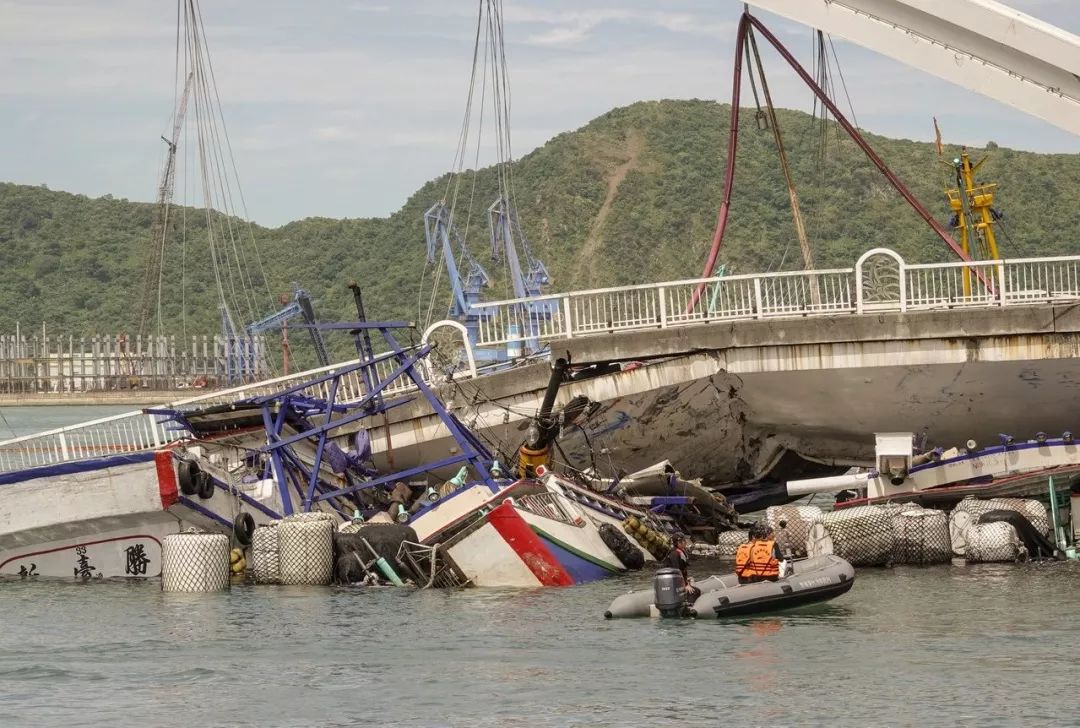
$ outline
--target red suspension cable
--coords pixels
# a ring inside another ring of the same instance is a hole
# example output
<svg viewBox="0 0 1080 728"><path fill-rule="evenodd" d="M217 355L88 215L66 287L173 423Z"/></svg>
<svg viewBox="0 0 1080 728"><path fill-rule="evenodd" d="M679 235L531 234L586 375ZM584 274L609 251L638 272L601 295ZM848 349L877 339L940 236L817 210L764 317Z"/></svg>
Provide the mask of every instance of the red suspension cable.
<svg viewBox="0 0 1080 728"><path fill-rule="evenodd" d="M961 260L970 261L970 257L962 250L948 232L918 200L850 123L827 95L785 47L759 20L744 11L738 26L732 91L731 114L728 154L724 182L723 197L711 246L702 277L711 277L722 245L728 219L735 171L735 158L738 139L738 126L743 48L746 36L751 26L759 31L770 43L830 112L849 136L915 211L953 251ZM706 286L702 282L695 290L687 308L687 313L694 310ZM992 286L981 269L975 271L987 290L992 292Z"/></svg>

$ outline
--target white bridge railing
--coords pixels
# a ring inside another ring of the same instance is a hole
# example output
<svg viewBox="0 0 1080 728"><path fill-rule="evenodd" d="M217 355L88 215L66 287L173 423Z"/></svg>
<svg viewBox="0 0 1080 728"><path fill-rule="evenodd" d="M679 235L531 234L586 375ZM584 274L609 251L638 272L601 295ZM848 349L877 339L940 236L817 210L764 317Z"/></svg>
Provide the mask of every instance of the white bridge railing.
<svg viewBox="0 0 1080 728"><path fill-rule="evenodd" d="M477 346L518 346L563 338L605 335L617 332L669 328L719 321L1002 306L1080 300L1080 256L908 265L894 252L880 247L863 255L853 268L730 276L601 289L479 304L473 308L480 314ZM165 427L161 417L136 411L0 442L0 473L83 459L141 451L159 447L183 435ZM351 364L346 362L162 405L174 409L191 409L272 394ZM345 403L360 399L366 391L359 371L350 372L340 384L336 400ZM381 355L374 364L381 379L397 366L388 355ZM399 378L384 391L389 397L414 389L406 378ZM314 398L328 398L330 383L324 382L305 388L304 393ZM456 378L470 377L471 372L458 372Z"/></svg>
<svg viewBox="0 0 1080 728"><path fill-rule="evenodd" d="M878 248L863 255L853 268L726 276L592 290L476 304L473 310L480 315L478 346L514 345L637 330L660 329L717 321L983 307L1080 300L1080 256L908 265L892 250Z"/></svg>

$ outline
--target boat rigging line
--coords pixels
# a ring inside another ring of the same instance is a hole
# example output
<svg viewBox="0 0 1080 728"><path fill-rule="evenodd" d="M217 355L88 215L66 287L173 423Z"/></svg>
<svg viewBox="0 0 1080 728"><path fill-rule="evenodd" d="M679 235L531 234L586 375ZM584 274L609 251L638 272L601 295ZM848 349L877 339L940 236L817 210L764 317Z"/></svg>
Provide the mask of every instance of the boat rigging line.
<svg viewBox="0 0 1080 728"><path fill-rule="evenodd" d="M167 333L167 320L179 318L184 336L187 329L187 253L188 239L186 205L180 211L179 251L174 251L176 214L172 210L177 171L184 173L183 191L186 203L189 191L201 196L205 219L205 236L223 334L232 341L237 337L236 320L256 320L264 288L266 299L274 305L265 265L255 240L223 111L206 37L199 0L178 0L175 60L174 110L169 138L163 137L166 148L152 229L153 241L146 260L139 326L140 336L151 328L159 335ZM180 281L179 306L165 294L166 270L172 272L179 267L179 274L167 277ZM189 130L194 137L194 145L188 145ZM178 157L177 150L183 145L184 151Z"/></svg>

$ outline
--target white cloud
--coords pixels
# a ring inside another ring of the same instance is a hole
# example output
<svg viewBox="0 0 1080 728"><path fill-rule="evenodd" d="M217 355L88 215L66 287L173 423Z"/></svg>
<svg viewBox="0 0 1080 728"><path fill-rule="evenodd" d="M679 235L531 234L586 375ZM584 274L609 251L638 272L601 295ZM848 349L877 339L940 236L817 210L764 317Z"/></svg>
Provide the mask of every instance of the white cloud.
<svg viewBox="0 0 1080 728"><path fill-rule="evenodd" d="M278 223L311 215L355 216L390 213L424 182L449 170L456 147L475 32L475 1L413 0L409 2L295 3L284 0L203 2L203 13L226 118L251 211L259 222ZM0 69L0 101L0 155L5 179L82 192L151 200L162 144L157 135L167 130L173 102L175 11L170 4L137 0L0 0ZM648 98L728 98L734 30L742 4L733 0L506 0L506 37L513 94L512 125L515 156L616 106ZM929 116L948 118L947 136L1042 150L1080 151L1080 139L849 44L837 44L859 121L872 131L929 140ZM1080 30L1080 8L1074 0L1012 0L1013 7L1074 31ZM779 105L809 109L811 94L767 51L770 80ZM767 16L766 21L805 61L809 48L809 30ZM487 144L481 162L494 156Z"/></svg>

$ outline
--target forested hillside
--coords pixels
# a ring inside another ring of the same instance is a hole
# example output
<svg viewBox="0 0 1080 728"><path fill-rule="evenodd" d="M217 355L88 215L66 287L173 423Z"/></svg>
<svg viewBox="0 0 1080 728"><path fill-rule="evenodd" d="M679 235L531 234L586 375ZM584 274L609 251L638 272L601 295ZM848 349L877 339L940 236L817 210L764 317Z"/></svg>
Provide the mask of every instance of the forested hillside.
<svg viewBox="0 0 1080 728"><path fill-rule="evenodd" d="M520 160L514 172L518 213L536 254L547 264L558 290L699 276L719 205L728 129L728 106L695 100L639 103L607 113L578 130L561 134ZM138 329L138 301L154 206L107 197L96 199L41 188L0 183L0 333L45 322L51 332L81 334ZM312 291L321 318L350 316L351 301L344 287L350 279L362 283L371 316L418 318L418 288L424 269L423 212L444 193L446 178L426 183L387 219L342 219L310 218L273 229L252 226L273 293L286 292L292 280ZM878 245L896 249L909 261L947 260L948 250L894 192L851 141L832 139L823 159L812 118L800 112L779 112L818 268L849 265L864 250ZM993 146L981 177L1000 183L996 207L1004 211L1009 240L1002 245L1006 256L1080 253L1080 156L1021 152ZM752 113L744 110L732 218L722 260L739 272L799 268L801 260L771 133L757 131ZM174 250L166 280L165 309L174 327L180 320L182 278L188 330L211 333L216 329L216 295L205 247L205 218L201 212L188 211L183 276ZM948 219L942 189L947 180L931 144L869 136L872 145L942 222ZM478 261L487 262L487 231L477 225L497 190L492 169L479 171L469 244ZM504 271L494 264L487 266L496 279L489 298L507 297ZM262 315L274 309L264 289ZM247 195L258 195L258 187L248 180Z"/></svg>

